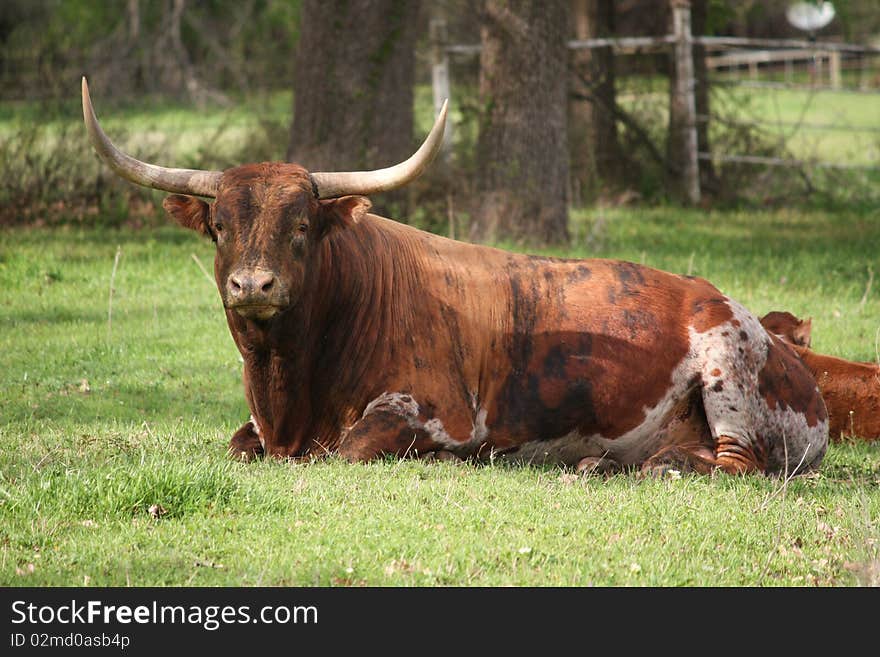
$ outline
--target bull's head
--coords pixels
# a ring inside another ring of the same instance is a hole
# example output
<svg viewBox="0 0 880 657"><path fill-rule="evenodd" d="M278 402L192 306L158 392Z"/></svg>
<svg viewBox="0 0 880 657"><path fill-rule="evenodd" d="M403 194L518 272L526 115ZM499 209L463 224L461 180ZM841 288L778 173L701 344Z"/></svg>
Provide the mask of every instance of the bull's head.
<svg viewBox="0 0 880 657"><path fill-rule="evenodd" d="M223 171L205 171L162 167L137 160L116 148L100 127L91 104L87 83L83 77L82 94L84 118L90 139L99 156L120 176L134 183L172 193L162 204L179 224L208 236L216 243L215 276L224 305L248 319L269 320L297 301L302 290L310 252L334 229L358 221L371 205L363 195L395 189L418 177L425 169L441 147L446 115L445 103L430 133L419 149L407 160L389 168L371 171L310 173L298 165L285 163L248 164ZM196 196L214 199L210 204Z"/></svg>

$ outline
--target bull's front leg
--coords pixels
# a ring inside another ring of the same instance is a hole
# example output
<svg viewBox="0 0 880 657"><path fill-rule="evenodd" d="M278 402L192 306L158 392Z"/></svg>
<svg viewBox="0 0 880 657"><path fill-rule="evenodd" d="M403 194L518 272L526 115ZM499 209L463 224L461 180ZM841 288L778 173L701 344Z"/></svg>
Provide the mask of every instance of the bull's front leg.
<svg viewBox="0 0 880 657"><path fill-rule="evenodd" d="M231 437L229 445L228 452L232 457L244 461L251 461L258 457L263 455L264 449L262 442L255 426L253 420L249 420Z"/></svg>
<svg viewBox="0 0 880 657"><path fill-rule="evenodd" d="M358 421L346 434L338 450L339 455L352 462L367 461L387 455L395 455L402 457L421 455L434 452L441 447L434 441L423 427L412 427L406 419L387 411L381 411L372 414Z"/></svg>
<svg viewBox="0 0 880 657"><path fill-rule="evenodd" d="M417 403L411 395L399 393L385 393L368 405L362 416L345 434L338 449L338 454L350 461L368 461L385 455L408 456L424 456L430 453L439 454L442 458L448 454L443 448L449 446L450 440L439 420L423 416Z"/></svg>

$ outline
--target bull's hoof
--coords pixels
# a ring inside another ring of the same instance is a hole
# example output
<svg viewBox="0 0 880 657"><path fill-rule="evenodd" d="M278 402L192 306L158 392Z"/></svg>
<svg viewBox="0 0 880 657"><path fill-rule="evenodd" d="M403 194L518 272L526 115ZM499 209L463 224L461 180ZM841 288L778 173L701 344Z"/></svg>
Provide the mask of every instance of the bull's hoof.
<svg viewBox="0 0 880 657"><path fill-rule="evenodd" d="M576 472L581 475L585 476L592 475L606 475L616 473L621 470L620 464L613 460L606 457L585 457L579 461L576 467Z"/></svg>

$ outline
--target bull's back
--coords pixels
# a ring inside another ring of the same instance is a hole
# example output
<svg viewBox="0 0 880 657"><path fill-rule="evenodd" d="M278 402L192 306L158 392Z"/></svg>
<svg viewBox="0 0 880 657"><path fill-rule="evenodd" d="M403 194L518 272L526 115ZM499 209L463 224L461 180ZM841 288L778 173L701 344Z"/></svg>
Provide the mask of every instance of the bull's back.
<svg viewBox="0 0 880 657"><path fill-rule="evenodd" d="M390 390L418 403L418 419L409 416L407 427L420 426L435 444L464 455L499 450L526 458L547 456L565 462L607 454L621 465L643 463L671 445L688 444L693 453L731 460L731 471L775 468L777 446L790 447L793 430L804 440L803 464L818 462L827 440L827 423L814 380L798 363L775 358L773 341L754 316L703 279L675 275L628 262L603 260L567 260L516 255L495 249L459 243L396 226L407 246L395 259L420 279L410 304L413 330L400 330L388 353L386 373L376 384L376 396Z"/></svg>

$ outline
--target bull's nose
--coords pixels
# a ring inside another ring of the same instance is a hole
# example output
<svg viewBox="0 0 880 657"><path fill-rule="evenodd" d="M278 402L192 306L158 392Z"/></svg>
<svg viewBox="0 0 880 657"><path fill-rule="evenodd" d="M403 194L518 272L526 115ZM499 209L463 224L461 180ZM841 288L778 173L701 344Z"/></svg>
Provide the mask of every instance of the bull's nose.
<svg viewBox="0 0 880 657"><path fill-rule="evenodd" d="M258 270L238 270L230 275L227 284L229 295L236 303L244 303L248 302L259 303L268 301L276 283L274 274L268 271L256 269Z"/></svg>

